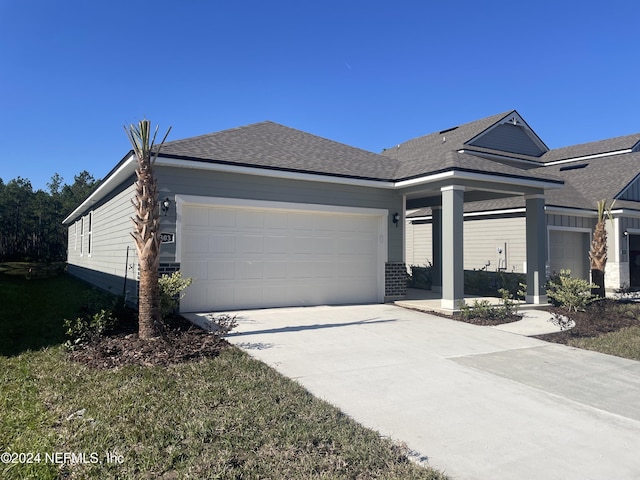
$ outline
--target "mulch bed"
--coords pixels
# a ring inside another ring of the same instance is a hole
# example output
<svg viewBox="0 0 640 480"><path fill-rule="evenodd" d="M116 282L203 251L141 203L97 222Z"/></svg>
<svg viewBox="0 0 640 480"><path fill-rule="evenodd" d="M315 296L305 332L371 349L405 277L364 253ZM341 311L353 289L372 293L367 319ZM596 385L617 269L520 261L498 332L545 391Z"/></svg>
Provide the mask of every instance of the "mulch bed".
<svg viewBox="0 0 640 480"><path fill-rule="evenodd" d="M556 307L551 307L549 311L569 318L575 322L575 326L571 329L556 333L541 335L534 337L551 342L565 344L569 344L570 340L585 337L595 337L603 334L617 331L632 326L640 326L640 303L623 303L610 299L605 299L590 304L585 311L572 312Z"/></svg>
<svg viewBox="0 0 640 480"><path fill-rule="evenodd" d="M499 318L485 318L481 317L465 318L460 315L456 315L452 318L463 322L481 326L492 326L515 322L521 320L523 316L517 315L511 315L505 318L497 319Z"/></svg>
<svg viewBox="0 0 640 480"><path fill-rule="evenodd" d="M180 317L172 320L165 332L158 339L150 340L141 340L137 334L137 325L130 324L109 335L96 338L88 343L76 346L69 352L69 356L72 360L93 368L108 369L117 368L130 365L147 366L168 366L218 356L221 351L230 346L226 341L193 325Z"/></svg>

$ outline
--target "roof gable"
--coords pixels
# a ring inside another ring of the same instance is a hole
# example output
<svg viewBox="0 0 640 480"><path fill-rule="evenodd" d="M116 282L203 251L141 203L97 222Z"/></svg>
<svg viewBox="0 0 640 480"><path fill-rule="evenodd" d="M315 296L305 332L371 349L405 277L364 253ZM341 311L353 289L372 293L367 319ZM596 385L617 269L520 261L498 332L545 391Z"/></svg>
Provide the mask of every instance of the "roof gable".
<svg viewBox="0 0 640 480"><path fill-rule="evenodd" d="M499 121L471 139L464 143L467 146L474 146L499 151L535 157L539 157L549 150L548 148L516 111L513 111Z"/></svg>
<svg viewBox="0 0 640 480"><path fill-rule="evenodd" d="M383 151L381 155L397 159L400 163L398 169L397 178L410 178L443 163L444 158L448 152L462 149L466 141L475 137L513 112L513 111L493 116L409 140L396 146Z"/></svg>

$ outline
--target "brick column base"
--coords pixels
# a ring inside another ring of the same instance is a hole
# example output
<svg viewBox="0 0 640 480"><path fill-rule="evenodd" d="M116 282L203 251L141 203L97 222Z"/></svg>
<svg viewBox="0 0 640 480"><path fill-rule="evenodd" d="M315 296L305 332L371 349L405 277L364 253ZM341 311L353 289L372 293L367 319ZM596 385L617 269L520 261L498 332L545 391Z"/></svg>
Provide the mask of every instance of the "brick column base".
<svg viewBox="0 0 640 480"><path fill-rule="evenodd" d="M390 301L406 297L407 279L407 275L406 264L403 262L389 262L385 264L385 301Z"/></svg>

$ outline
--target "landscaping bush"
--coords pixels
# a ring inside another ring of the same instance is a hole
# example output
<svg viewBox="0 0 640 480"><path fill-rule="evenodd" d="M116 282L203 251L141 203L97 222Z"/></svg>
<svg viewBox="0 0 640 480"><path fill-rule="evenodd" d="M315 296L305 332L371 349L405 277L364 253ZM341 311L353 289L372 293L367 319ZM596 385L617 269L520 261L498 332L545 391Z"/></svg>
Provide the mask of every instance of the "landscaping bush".
<svg viewBox="0 0 640 480"><path fill-rule="evenodd" d="M103 336L113 331L118 326L133 317L132 311L125 306L123 297L115 297L105 292L101 292L95 289L87 292L85 303L80 309L79 315L74 319L64 319L63 323L66 330L66 334L69 338L65 344L67 347L71 348L76 345L89 342L97 337Z"/></svg>
<svg viewBox="0 0 640 480"><path fill-rule="evenodd" d="M164 275L160 277L159 282L161 297L161 312L162 318L166 318L175 314L179 306L179 302L185 295L184 290L192 284L193 280L192 278L184 278L181 273L178 271L170 275Z"/></svg>
<svg viewBox="0 0 640 480"><path fill-rule="evenodd" d="M423 266L413 265L410 266L411 273L408 277L408 287L412 288L425 289L432 289L432 264L429 262L426 263L428 264Z"/></svg>
<svg viewBox="0 0 640 480"><path fill-rule="evenodd" d="M500 289L507 289L514 297L518 298L519 289L526 280L526 275L521 273L509 272L500 271L496 272L484 270L465 270L464 275L464 289L465 293L479 295L500 296Z"/></svg>
<svg viewBox="0 0 640 480"><path fill-rule="evenodd" d="M571 270L561 270L559 274L551 277L548 282L546 287L549 300L554 306L558 306L567 310L576 312L585 310L587 306L597 298L591 294L591 289L597 286L583 279L571 277Z"/></svg>

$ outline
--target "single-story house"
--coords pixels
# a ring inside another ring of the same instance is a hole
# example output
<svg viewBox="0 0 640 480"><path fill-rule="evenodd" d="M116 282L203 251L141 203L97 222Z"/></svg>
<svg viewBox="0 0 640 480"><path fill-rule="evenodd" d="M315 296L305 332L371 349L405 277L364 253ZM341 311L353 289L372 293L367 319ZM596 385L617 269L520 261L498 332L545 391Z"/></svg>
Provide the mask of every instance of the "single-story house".
<svg viewBox="0 0 640 480"><path fill-rule="evenodd" d="M549 150L515 110L403 143L376 154L268 121L196 137L166 142L155 164L161 202L161 274L178 270L194 280L180 306L182 312L270 307L388 301L405 296L407 264L433 263L435 288L442 291L442 308L455 310L463 296L464 269L478 266L472 252L477 243L492 253L507 242L503 262L492 265L527 273L527 301L544 303L547 264L554 268L560 255L555 243L579 240L579 246L564 246L567 255L577 248L586 249L594 220L595 198L617 198L609 265L621 279L622 264L635 256L628 251L637 247L640 255L640 214L636 177L640 170L635 151L640 136L600 142L601 146ZM96 190L63 221L68 227L68 272L105 289L136 297L137 264L131 228L135 157L131 151L108 173ZM488 222L504 221L518 231L517 242L488 229L468 230L476 217ZM493 259L481 251L475 258ZM555 232L567 232L566 238L557 238Z"/></svg>

